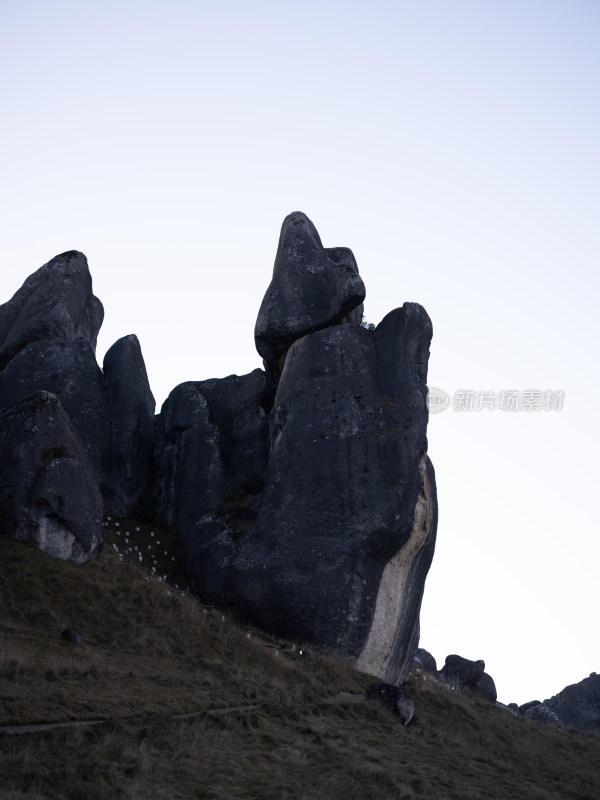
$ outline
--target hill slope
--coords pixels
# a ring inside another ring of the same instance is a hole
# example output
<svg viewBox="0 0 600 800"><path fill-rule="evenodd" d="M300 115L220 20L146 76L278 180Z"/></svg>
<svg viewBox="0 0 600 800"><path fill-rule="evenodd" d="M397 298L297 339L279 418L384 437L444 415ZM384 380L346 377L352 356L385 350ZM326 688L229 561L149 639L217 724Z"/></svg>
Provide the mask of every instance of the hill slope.
<svg viewBox="0 0 600 800"><path fill-rule="evenodd" d="M17 543L0 539L0 725L104 719L104 724L17 735L0 732L0 797L5 798L349 798L495 798L596 800L600 795L600 737L534 724L473 696L456 694L426 680L410 679L416 716L406 729L377 701L357 701L373 678L335 662L301 643L279 643L215 610L204 607L185 592L172 531L123 521L109 523L103 552L87 565L63 563ZM59 636L65 626L79 631L85 645L71 645Z"/></svg>

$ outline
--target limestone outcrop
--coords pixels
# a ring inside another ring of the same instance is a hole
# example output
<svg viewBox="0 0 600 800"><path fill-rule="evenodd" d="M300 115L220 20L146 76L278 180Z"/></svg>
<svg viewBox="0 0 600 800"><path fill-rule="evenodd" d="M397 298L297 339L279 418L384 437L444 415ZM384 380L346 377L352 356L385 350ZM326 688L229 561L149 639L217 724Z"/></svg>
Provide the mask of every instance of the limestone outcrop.
<svg viewBox="0 0 600 800"><path fill-rule="evenodd" d="M102 304L92 291L92 282L85 255L77 251L69 251L55 257L30 276L10 301L0 306L0 370L27 345L35 341L56 339L69 342L82 337L95 353L97 337L104 315Z"/></svg>
<svg viewBox="0 0 600 800"><path fill-rule="evenodd" d="M255 328L256 349L263 358L268 375L277 382L282 370L285 354L293 342L305 335L342 322L346 319L361 323L365 289L352 252L346 247L324 248L315 227L304 213L294 212L286 217L282 226L272 278L260 308Z"/></svg>
<svg viewBox="0 0 600 800"><path fill-rule="evenodd" d="M119 340L107 353L101 370L93 353L103 308L94 295L85 255L74 251L57 256L32 275L0 312L0 402L10 468L17 477L5 500L14 510L3 531L11 536L19 525L27 540L59 556L82 561L98 546L99 486L105 508L127 514L151 480L161 512L178 527L185 549L189 576L204 598L273 633L333 651L392 685L406 679L418 641L420 603L435 544L437 513L434 470L427 456L427 367L432 327L425 310L414 302L391 311L378 326L361 326L365 288L351 251L345 247L324 248L313 223L297 211L283 222L272 279L258 313L254 343L266 366L247 375L183 384L173 390L157 418L138 339L132 335ZM43 424L26 449L18 437L17 417L26 421L36 412ZM93 521L88 539L79 527L85 517Z"/></svg>
<svg viewBox="0 0 600 800"><path fill-rule="evenodd" d="M152 485L152 466L155 401L151 391L139 341L134 334L120 338L109 350L104 357L103 368L104 415L108 424L103 457L103 492L106 505L120 514L128 514L141 492Z"/></svg>
<svg viewBox="0 0 600 800"><path fill-rule="evenodd" d="M532 701L519 707L519 714L533 720L548 724L556 724L594 733L600 735L600 675L593 673L588 677L575 684L569 685L556 695L543 701Z"/></svg>
<svg viewBox="0 0 600 800"><path fill-rule="evenodd" d="M494 680L485 670L485 662L481 660L473 661L455 654L448 655L441 670L437 670L435 658L426 650L419 648L415 652L412 667L414 674L428 673L425 677L429 677L453 690L470 691L477 693L494 704L498 698Z"/></svg>
<svg viewBox="0 0 600 800"><path fill-rule="evenodd" d="M95 474L98 484L104 484L103 462L108 441L108 420L103 389L103 376L89 344L83 337L71 340L51 339L34 341L26 345L8 364L0 376L0 408L4 408L32 394L42 391L50 392L58 397L72 424L82 440Z"/></svg>
<svg viewBox="0 0 600 800"><path fill-rule="evenodd" d="M155 407L137 337L129 336L118 341L107 353L103 372L96 362L95 351L96 341L103 317L102 305L92 292L92 282L85 255L71 250L54 258L31 275L11 299L0 308L0 408L7 408L36 393L49 392L55 395L80 439L107 507L123 515L131 510L144 487L152 483L152 442Z"/></svg>
<svg viewBox="0 0 600 800"><path fill-rule="evenodd" d="M343 654L360 668L396 685L407 677L419 634L418 619L425 578L433 556L437 515L434 470L427 456L426 372L432 328L427 314L418 304L408 303L390 313L373 331L361 326L364 287L351 252L345 248L323 248L315 228L305 215L296 212L284 220L271 284L259 311L255 340L268 372L177 386L165 404L157 423L156 450L157 491L164 514L178 526L187 551L187 568L195 586L207 601L228 608L265 629Z"/></svg>
<svg viewBox="0 0 600 800"><path fill-rule="evenodd" d="M102 499L85 448L56 396L47 392L39 392L1 410L0 419L0 534L35 546L53 556L77 562L86 561L94 555L101 541Z"/></svg>
<svg viewBox="0 0 600 800"><path fill-rule="evenodd" d="M261 404L268 391L265 373L258 369L245 376L230 376L223 379L184 383L174 389L163 406L156 427L156 483L159 506L167 520L177 526L187 551L188 564L194 575L200 568L197 563L206 549L211 550L222 533L225 543L234 542L256 519L255 497L263 490L266 472L268 439L268 416Z"/></svg>

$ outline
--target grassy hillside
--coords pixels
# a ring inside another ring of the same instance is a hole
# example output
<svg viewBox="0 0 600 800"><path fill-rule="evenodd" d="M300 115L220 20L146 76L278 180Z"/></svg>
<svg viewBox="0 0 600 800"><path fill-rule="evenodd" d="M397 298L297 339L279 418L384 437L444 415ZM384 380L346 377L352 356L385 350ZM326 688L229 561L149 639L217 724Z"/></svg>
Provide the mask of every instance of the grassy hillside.
<svg viewBox="0 0 600 800"><path fill-rule="evenodd" d="M416 716L406 729L378 701L356 701L373 678L325 657L301 642L285 643L271 639L215 610L203 607L185 590L175 539L171 530L110 520L102 553L88 565L69 565L19 544L0 539L0 725L104 719L103 724L25 733L0 733L0 798L216 798L411 798L593 800L600 798L600 737L535 724L472 696L456 693L414 676L410 681ZM64 627L74 628L84 639L84 646L70 644L59 637Z"/></svg>

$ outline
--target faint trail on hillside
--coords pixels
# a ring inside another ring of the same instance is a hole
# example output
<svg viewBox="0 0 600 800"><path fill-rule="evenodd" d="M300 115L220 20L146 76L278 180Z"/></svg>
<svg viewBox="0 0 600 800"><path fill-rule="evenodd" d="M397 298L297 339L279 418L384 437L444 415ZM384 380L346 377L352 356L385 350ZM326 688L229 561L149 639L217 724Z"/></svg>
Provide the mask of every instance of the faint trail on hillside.
<svg viewBox="0 0 600 800"><path fill-rule="evenodd" d="M30 724L7 726L0 726L0 733L18 734L21 733L32 733L59 728L63 728L87 726L102 724L106 723L108 719L98 719L94 720L68 721L63 722Z"/></svg>
<svg viewBox="0 0 600 800"><path fill-rule="evenodd" d="M37 723L17 725L0 726L0 734L20 734L41 732L56 729L99 725L108 723L110 718L83 720L76 720L48 723ZM182 720L191 719L203 716L221 716L232 713L244 713L261 708L261 704L254 704L231 707L212 708L170 716L171 720ZM346 703L357 704L365 701L365 696L343 693L316 703L296 704L308 707L312 706L337 704ZM145 718L135 717L126 717L122 718L111 718L115 721L141 721Z"/></svg>

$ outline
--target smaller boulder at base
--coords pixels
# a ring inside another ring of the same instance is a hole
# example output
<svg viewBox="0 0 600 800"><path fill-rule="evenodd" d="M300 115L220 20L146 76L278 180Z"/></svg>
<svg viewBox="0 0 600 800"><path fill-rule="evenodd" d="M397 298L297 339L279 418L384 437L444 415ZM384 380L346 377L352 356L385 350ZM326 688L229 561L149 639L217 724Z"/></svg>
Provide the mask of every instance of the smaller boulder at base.
<svg viewBox="0 0 600 800"><path fill-rule="evenodd" d="M376 682L369 685L366 690L366 694L369 699L377 698L397 716L404 726L408 725L412 718L414 713L414 703L403 686L397 686L383 682Z"/></svg>
<svg viewBox="0 0 600 800"><path fill-rule="evenodd" d="M476 692L492 702L496 702L497 696L496 688L492 677L485 672L485 664L483 660L472 661L457 655L453 654L446 657L445 664L438 674L442 680L454 689L466 689Z"/></svg>
<svg viewBox="0 0 600 800"><path fill-rule="evenodd" d="M56 557L76 562L88 561L95 553L101 543L102 520L102 499L96 478L82 443L56 396L42 390L0 411L0 506L3 512L0 518L0 534L34 546Z"/></svg>

